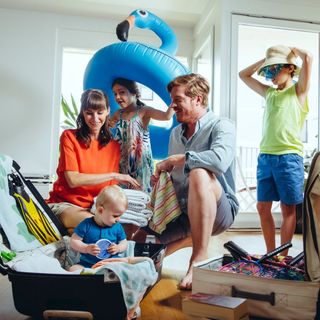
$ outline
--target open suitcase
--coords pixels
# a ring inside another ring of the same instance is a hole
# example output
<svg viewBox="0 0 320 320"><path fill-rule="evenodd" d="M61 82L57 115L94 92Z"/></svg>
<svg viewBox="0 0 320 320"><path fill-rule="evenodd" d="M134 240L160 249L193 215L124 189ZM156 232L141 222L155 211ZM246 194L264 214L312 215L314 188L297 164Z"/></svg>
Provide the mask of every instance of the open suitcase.
<svg viewBox="0 0 320 320"><path fill-rule="evenodd" d="M233 257L229 255L212 259L196 265L193 270L193 278L192 293L200 292L244 298L248 299L248 307L249 315L259 317L271 319L296 320L320 320L320 314L320 227L320 153L318 152L313 159L306 186L305 191L303 207L303 229L304 251L304 261L305 271L308 281L301 281L263 278L250 275L228 272L218 271L222 266L226 266L229 262L234 261Z"/></svg>
<svg viewBox="0 0 320 320"><path fill-rule="evenodd" d="M120 283L116 276L110 271L104 274L94 275L72 275L22 272L16 271L11 268L0 258L0 271L3 275L7 275L12 285L12 290L15 308L21 313L36 318L42 318L44 313L54 311L60 312L67 311L71 311L75 314L83 312L89 314L95 319L122 320L126 318L127 312ZM20 177L24 186L31 192L31 199L34 199L37 208L41 208L54 223L56 231L60 234L60 239L66 232L30 181L26 180L20 172L18 164L13 161L12 171L15 175ZM158 281L160 278L163 258L165 253L165 245L148 243L136 243L134 247L134 256L149 256L154 262L155 268L158 273ZM0 181L4 170L0 167ZM2 237L5 240L6 236L2 231ZM152 288L148 287L146 294ZM63 239L56 242L57 243L63 242Z"/></svg>

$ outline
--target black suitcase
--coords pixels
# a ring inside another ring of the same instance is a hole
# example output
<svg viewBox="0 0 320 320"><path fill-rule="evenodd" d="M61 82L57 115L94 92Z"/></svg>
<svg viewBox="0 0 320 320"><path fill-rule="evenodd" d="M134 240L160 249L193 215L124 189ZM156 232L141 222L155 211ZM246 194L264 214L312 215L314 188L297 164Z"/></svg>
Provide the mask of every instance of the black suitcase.
<svg viewBox="0 0 320 320"><path fill-rule="evenodd" d="M17 272L6 268L2 265L0 268L2 274L7 274L12 286L12 292L14 300L14 304L17 311L23 314L37 318L41 318L45 310L53 310L89 311L95 319L124 320L126 316L127 312L122 293L120 282L111 280L104 282L104 275L88 275L84 276L74 275L64 275L31 273ZM137 243L135 247L135 256L147 255L153 259L160 278L164 251L164 246L160 244L139 244Z"/></svg>
<svg viewBox="0 0 320 320"><path fill-rule="evenodd" d="M69 275L17 272L5 265L0 257L0 271L3 275L7 275L12 285L12 291L15 308L21 313L36 318L42 318L44 313L49 310L60 310L88 312L96 319L121 320L126 318L127 312L120 283L116 277L112 278L112 273L110 273L107 280L105 275ZM165 252L165 246L161 244L145 243L135 243L134 256L148 256L154 261L155 267L158 274L158 282L161 276L162 264ZM25 179L19 170L20 168L13 160L13 171L21 177L25 186L29 189L39 205L53 220L61 234L65 234L65 231L30 181ZM145 294L152 290L150 286Z"/></svg>

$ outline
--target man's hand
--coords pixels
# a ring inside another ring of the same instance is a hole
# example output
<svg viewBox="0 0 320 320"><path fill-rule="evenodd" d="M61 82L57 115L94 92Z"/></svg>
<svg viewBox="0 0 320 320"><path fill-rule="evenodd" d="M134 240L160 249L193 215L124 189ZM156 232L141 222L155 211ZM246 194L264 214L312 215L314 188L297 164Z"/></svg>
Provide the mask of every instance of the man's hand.
<svg viewBox="0 0 320 320"><path fill-rule="evenodd" d="M185 155L183 154L176 154L178 155L173 155L162 161L158 162L156 166L155 171L151 178L151 184L154 185L156 184L159 178L161 172L164 171L171 173L172 170L176 167L181 167L184 165L185 161Z"/></svg>

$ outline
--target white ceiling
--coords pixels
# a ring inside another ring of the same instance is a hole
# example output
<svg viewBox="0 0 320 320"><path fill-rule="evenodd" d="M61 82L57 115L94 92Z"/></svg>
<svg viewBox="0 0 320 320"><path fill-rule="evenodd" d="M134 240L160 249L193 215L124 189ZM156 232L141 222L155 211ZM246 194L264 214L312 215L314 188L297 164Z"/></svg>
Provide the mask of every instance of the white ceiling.
<svg viewBox="0 0 320 320"><path fill-rule="evenodd" d="M131 12L136 9L143 9L148 10L165 19L167 23L177 26L190 27L194 27L201 18L202 15L214 4L215 0L129 0L0 0L0 8L31 10L50 12L64 14L68 14L102 18L120 20L124 19Z"/></svg>

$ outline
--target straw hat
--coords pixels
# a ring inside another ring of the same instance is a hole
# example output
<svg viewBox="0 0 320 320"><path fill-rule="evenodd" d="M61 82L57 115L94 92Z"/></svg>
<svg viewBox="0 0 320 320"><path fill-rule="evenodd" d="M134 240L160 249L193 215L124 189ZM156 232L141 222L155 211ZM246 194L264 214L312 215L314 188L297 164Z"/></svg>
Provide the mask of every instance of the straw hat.
<svg viewBox="0 0 320 320"><path fill-rule="evenodd" d="M289 47L281 45L277 45L271 47L267 49L265 62L260 66L257 72L259 75L263 75L262 70L264 67L277 64L291 64L295 66L295 75L296 75L300 72L300 68L297 63L296 58L296 57Z"/></svg>

